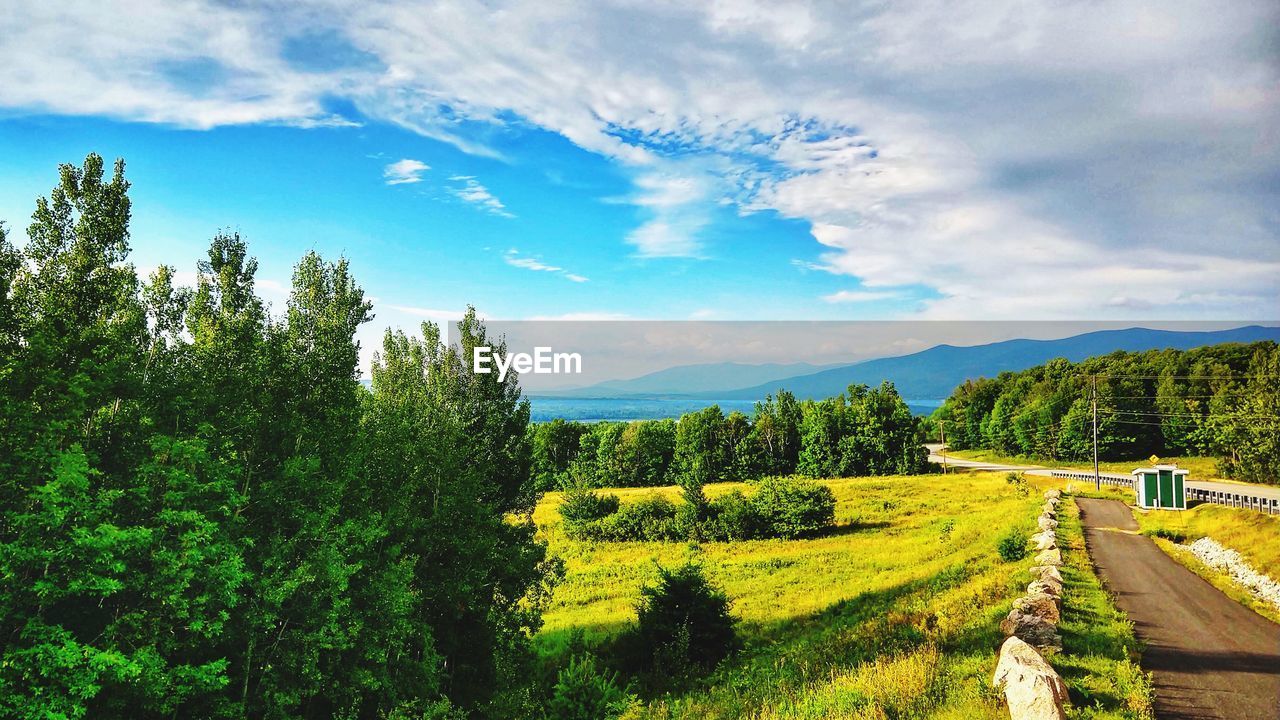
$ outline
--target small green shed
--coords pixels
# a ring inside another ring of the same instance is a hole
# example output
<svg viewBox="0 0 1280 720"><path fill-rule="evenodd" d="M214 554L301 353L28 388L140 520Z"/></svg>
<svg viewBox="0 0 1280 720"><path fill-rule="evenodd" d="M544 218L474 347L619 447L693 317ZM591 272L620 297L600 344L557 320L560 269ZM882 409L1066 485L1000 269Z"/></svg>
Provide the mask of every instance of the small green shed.
<svg viewBox="0 0 1280 720"><path fill-rule="evenodd" d="M1185 481L1189 471L1171 465L1158 464L1153 467L1132 470L1137 498L1137 505L1144 508L1182 510L1186 509Z"/></svg>

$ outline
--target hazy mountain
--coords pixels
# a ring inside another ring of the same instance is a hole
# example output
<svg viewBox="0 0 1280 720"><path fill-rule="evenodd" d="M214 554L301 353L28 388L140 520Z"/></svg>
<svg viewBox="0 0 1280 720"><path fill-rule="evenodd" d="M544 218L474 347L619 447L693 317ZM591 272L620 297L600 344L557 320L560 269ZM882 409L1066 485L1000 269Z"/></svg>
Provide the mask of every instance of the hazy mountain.
<svg viewBox="0 0 1280 720"><path fill-rule="evenodd" d="M771 383L798 376L807 375L838 366L834 365L816 365L804 362L781 364L776 363L750 364L724 362L677 366L630 379L606 381L589 387L552 391L540 391L534 394L545 397L588 397L599 398L662 395L686 395L712 393Z"/></svg>
<svg viewBox="0 0 1280 720"><path fill-rule="evenodd" d="M1140 328L1099 331L1057 340L1035 340L1019 339L966 347L940 345L911 355L876 359L783 379L764 382L731 391L700 392L699 396L708 399L758 399L783 387L802 398L826 398L842 393L852 383L878 384L884 380L893 381L903 398L914 400L941 400L966 379L995 376L1001 372L1026 369L1059 357L1075 361L1120 350L1185 349L1230 342L1280 341L1280 327L1247 326L1228 330L1199 332L1155 330Z"/></svg>

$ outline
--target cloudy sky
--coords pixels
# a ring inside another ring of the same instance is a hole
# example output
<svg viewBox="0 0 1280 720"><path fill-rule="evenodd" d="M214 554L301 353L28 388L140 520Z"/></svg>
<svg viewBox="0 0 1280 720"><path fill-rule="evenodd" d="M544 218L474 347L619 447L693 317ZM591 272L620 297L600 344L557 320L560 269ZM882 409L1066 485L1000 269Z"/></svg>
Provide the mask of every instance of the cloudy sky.
<svg viewBox="0 0 1280 720"><path fill-rule="evenodd" d="M752 2L333 2L0 2L0 218L20 232L36 198L53 184L56 164L93 152L126 158L135 189L134 260L189 270L217 228L239 230L262 260L263 293L282 292L293 261L308 248L348 256L376 303L381 324L448 317L468 302L494 318L903 319L1275 319L1280 302L1280 5L1273 0L1213 2Z"/></svg>

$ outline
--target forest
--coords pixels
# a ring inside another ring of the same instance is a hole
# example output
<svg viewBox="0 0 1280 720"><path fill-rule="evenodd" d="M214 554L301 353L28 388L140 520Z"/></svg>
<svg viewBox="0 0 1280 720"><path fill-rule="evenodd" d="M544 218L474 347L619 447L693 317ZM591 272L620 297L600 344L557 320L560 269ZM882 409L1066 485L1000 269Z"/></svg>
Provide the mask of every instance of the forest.
<svg viewBox="0 0 1280 720"><path fill-rule="evenodd" d="M922 420L914 416L891 382L876 388L853 384L843 395L818 401L800 400L784 389L756 403L752 416L737 411L725 415L717 405L683 415L679 420L646 420L587 423L558 419L529 426L535 488L544 491L573 487L637 487L681 484L694 477L699 483L745 481L796 474L812 478L923 473L929 471Z"/></svg>
<svg viewBox="0 0 1280 720"><path fill-rule="evenodd" d="M1002 373L998 377L973 380L960 385L930 419L932 427L941 429L951 449L993 449L1005 454L1056 460L1091 461L1093 452L1093 398L1097 401L1098 454L1100 460L1144 460L1151 455L1201 455L1217 457L1219 471L1230 478L1280 485L1280 347L1271 341L1248 344L1224 344L1183 351L1118 352L1073 363L1060 359L1024 371Z"/></svg>
<svg viewBox="0 0 1280 720"><path fill-rule="evenodd" d="M425 324L420 338L387 332L367 389L358 381L356 327L370 319L371 306L344 260L330 261L310 252L296 264L287 306L273 315L255 293L256 263L235 233L214 236L193 288L176 287L171 266L141 280L129 260L130 199L122 161L111 171L93 154L79 167L64 165L52 194L38 200L24 247L0 238L0 609L0 718L264 717L521 717L530 706L530 636L539 628L541 606L560 571L527 516L535 501L529 483L528 410L514 378L472 374L463 360L478 343L501 347L470 314L461 322L459 347L446 347L436 326Z"/></svg>

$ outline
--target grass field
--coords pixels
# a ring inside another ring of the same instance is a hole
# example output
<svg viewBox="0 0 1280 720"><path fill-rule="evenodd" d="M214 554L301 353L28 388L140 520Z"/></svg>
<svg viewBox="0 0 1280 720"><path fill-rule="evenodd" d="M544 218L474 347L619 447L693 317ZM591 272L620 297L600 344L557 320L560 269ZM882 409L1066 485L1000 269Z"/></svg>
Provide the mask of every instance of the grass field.
<svg viewBox="0 0 1280 720"><path fill-rule="evenodd" d="M547 495L534 514L543 536L566 563L567 576L555 594L536 647L547 662L562 661L580 634L587 647L601 646L633 622L640 587L656 579L656 562L669 567L692 557L731 598L746 647L701 684L680 694L646 697L643 718L1007 718L1001 696L989 686L1002 636L996 626L1027 583L1031 560L1003 563L995 553L996 539L1014 524L1030 531L1042 500L1034 487L1022 493L999 472L955 475L827 480L837 498L837 530L822 538L690 545L675 543L580 543L568 540L560 530L556 494ZM1082 707L1076 717L1136 717L1133 672L1127 657L1128 628L1117 618L1086 565L1071 582L1081 588L1079 619L1099 626L1076 631L1084 655L1062 666ZM616 490L626 503L654 490ZM711 497L738 487L728 483L706 488ZM675 497L676 489L657 490Z"/></svg>

